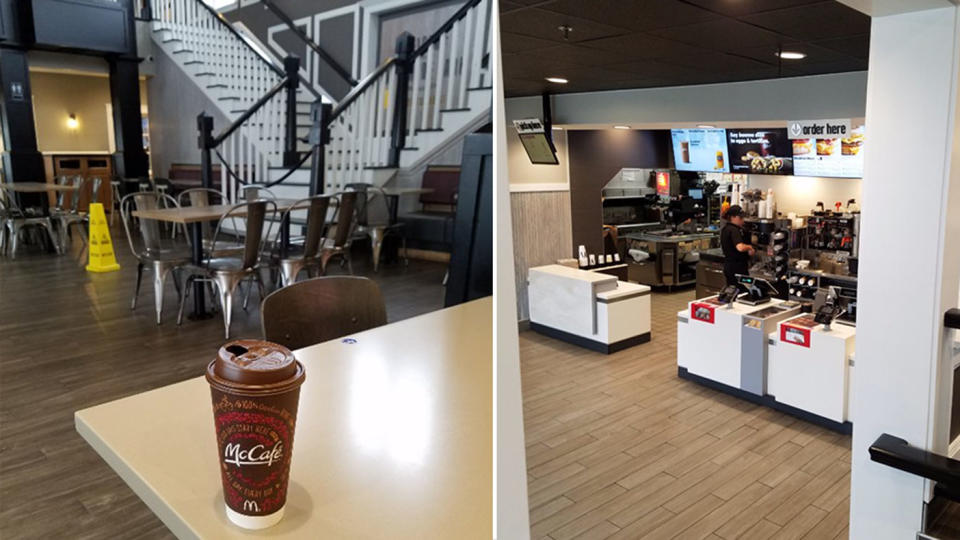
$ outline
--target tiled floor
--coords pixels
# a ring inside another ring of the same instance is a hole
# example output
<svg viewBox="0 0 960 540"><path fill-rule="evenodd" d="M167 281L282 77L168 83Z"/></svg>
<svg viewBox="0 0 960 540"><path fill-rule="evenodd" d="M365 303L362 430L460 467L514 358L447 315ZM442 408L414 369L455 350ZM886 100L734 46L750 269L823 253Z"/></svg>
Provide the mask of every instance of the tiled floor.
<svg viewBox="0 0 960 540"><path fill-rule="evenodd" d="M821 539L846 538L849 506L850 438L766 408L757 406L678 378L676 363L676 315L693 297L693 291L653 295L651 342L608 356L578 348L531 332L522 332L520 343L532 537L536 539L737 538L796 538Z"/></svg>

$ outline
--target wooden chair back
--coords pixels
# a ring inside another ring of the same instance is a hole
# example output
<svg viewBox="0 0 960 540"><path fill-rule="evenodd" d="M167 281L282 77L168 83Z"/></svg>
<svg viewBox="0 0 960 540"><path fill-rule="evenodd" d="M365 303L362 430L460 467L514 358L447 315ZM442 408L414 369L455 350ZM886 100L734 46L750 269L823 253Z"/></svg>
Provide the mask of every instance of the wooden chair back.
<svg viewBox="0 0 960 540"><path fill-rule="evenodd" d="M298 282L273 292L264 299L261 308L261 322L264 338L293 350L385 325L387 321L384 301L378 285L368 278L349 276L328 276Z"/></svg>

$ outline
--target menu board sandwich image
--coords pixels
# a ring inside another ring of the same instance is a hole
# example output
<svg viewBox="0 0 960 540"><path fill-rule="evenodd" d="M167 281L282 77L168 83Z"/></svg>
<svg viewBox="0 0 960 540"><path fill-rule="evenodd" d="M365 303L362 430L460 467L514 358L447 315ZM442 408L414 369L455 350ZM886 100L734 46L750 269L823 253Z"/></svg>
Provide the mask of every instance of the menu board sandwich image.
<svg viewBox="0 0 960 540"><path fill-rule="evenodd" d="M731 172L738 173L785 175L793 175L793 155L795 154L785 128L772 128L768 129L727 129L728 150L731 160Z"/></svg>
<svg viewBox="0 0 960 540"><path fill-rule="evenodd" d="M704 172L730 172L726 140L726 129L704 129L698 128L696 129L672 129L671 133L675 164L675 168L681 171Z"/></svg>
<svg viewBox="0 0 960 540"><path fill-rule="evenodd" d="M808 138L796 138L792 140L792 147L794 174L800 176L863 178L863 165L864 125L852 129L845 135L830 135L812 136Z"/></svg>

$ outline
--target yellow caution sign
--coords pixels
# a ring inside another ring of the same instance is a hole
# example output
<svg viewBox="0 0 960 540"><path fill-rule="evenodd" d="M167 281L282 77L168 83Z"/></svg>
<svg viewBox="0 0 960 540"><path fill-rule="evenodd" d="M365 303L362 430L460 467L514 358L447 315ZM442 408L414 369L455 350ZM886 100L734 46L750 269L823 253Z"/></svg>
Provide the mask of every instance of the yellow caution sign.
<svg viewBox="0 0 960 540"><path fill-rule="evenodd" d="M102 203L90 203L88 212L89 226L89 256L86 270L92 272L106 272L119 270L120 267L116 260Z"/></svg>

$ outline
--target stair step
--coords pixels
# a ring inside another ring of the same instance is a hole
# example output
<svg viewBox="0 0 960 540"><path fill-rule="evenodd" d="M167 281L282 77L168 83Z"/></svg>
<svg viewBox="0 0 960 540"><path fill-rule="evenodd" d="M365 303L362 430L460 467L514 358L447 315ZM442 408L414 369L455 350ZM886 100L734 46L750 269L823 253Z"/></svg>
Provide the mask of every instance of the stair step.
<svg viewBox="0 0 960 540"><path fill-rule="evenodd" d="M221 97L217 98L218 100L223 101L237 101L241 100L241 98L237 96L224 96L226 97Z"/></svg>
<svg viewBox="0 0 960 540"><path fill-rule="evenodd" d="M414 130L418 133L423 132L440 132L444 130L441 128L433 128L419 129Z"/></svg>
<svg viewBox="0 0 960 540"><path fill-rule="evenodd" d="M206 85L206 88L228 88L228 85L219 83L218 84Z"/></svg>
<svg viewBox="0 0 960 540"><path fill-rule="evenodd" d="M184 62L184 65L191 65L204 64L205 62L201 60L199 60L193 59L195 60L191 60Z"/></svg>
<svg viewBox="0 0 960 540"><path fill-rule="evenodd" d="M440 109L440 112L467 112L471 110L470 108L453 108L449 109Z"/></svg>
<svg viewBox="0 0 960 540"><path fill-rule="evenodd" d="M468 92L469 91L492 90L492 86L483 86L479 87L475 87L467 88Z"/></svg>
<svg viewBox="0 0 960 540"><path fill-rule="evenodd" d="M172 54L192 53L195 51L188 49L181 49L179 50L174 50Z"/></svg>
<svg viewBox="0 0 960 540"><path fill-rule="evenodd" d="M183 40L179 38L170 38L162 40L162 43L178 42L182 42Z"/></svg>
<svg viewBox="0 0 960 540"><path fill-rule="evenodd" d="M212 76L216 76L216 73L212 72L202 72L194 75L194 76L199 77Z"/></svg>
<svg viewBox="0 0 960 540"><path fill-rule="evenodd" d="M400 150L402 151L419 151L419 148L417 147L405 147Z"/></svg>

